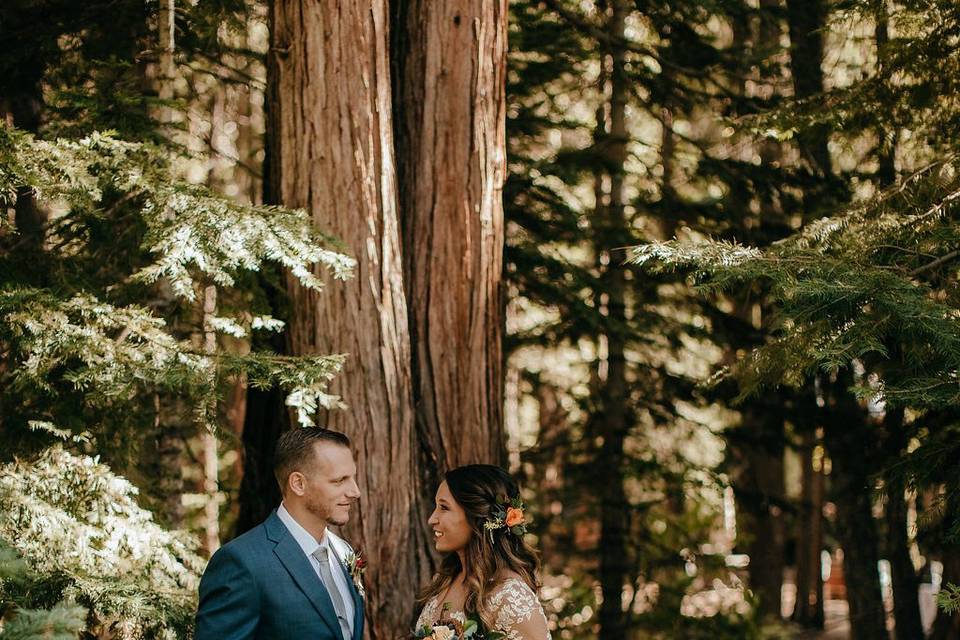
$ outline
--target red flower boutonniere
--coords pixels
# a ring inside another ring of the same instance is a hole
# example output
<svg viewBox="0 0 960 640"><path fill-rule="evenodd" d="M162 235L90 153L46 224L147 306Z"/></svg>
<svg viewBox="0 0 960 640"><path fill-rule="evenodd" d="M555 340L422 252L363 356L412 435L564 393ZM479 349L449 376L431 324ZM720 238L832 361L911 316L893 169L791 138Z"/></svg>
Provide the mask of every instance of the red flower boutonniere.
<svg viewBox="0 0 960 640"><path fill-rule="evenodd" d="M362 557L362 552L350 553L345 560L348 572L361 598L365 598L365 590L363 584L363 575L367 566L366 562Z"/></svg>

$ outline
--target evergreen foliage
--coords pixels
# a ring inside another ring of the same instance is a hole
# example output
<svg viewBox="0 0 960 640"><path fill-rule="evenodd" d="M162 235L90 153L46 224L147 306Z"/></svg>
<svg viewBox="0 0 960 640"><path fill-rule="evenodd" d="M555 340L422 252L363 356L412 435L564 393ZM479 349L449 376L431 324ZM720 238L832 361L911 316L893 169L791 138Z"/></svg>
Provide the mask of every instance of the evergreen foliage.
<svg viewBox="0 0 960 640"><path fill-rule="evenodd" d="M960 612L960 587L951 584L946 586L938 595L938 602L945 612L950 613L955 613Z"/></svg>
<svg viewBox="0 0 960 640"><path fill-rule="evenodd" d="M72 454L56 444L32 462L14 462L0 467L0 538L17 550L7 549L1 565L4 572L3 601L17 606L16 625L6 625L0 637L30 637L31 629L54 629L64 637L74 637L84 626L85 612L89 609L91 627L111 630L119 638L184 637L191 627L198 580L204 563L195 551L195 541L186 533L166 531L154 522L152 514L136 504L137 489L94 458Z"/></svg>
<svg viewBox="0 0 960 640"><path fill-rule="evenodd" d="M715 201L683 202L674 183L694 184L686 193L699 193L721 173L747 181L743 167L711 157L701 165L696 160L713 150L709 142L675 135L673 151L661 145L667 110L678 120L705 118L704 109L735 100L726 88L727 74L736 72L739 52L719 46L709 25L744 10L735 2L683 5L672 3L629 3L630 37L625 42L610 34L606 23L612 3L512 2L507 125L510 174L504 192L508 226L505 265L517 322L507 338L526 401L540 405L540 441L522 454L530 485L538 487L537 501L563 510L545 511L536 520L548 570L562 571L566 582L564 607L554 612L559 628L580 638L597 633L598 545L596 530L604 509L625 513L627 544L621 561L626 569L626 628L659 637L757 637L756 611L740 589L722 586L732 578L719 547L703 544L717 527L717 505L693 496L718 492L717 459L697 455L711 449L711 437L694 416L711 402L695 389L705 333L693 320L703 312L671 274L659 279L628 267L625 320L610 311L611 273L621 268L622 248L679 226L681 221L730 229L730 212ZM621 481L629 488L626 503L607 504L599 494L597 470L617 464L604 457L602 432L609 410L601 390L610 360L603 355L609 340L625 342L628 393L624 403L628 422ZM610 51L625 48L629 108L626 222L621 228L608 224L605 213L608 176L623 170L610 160L609 148L619 142L605 123L610 107ZM692 613L698 592L715 596L714 587L731 598L702 618ZM669 164L675 173L672 179L663 173Z"/></svg>
<svg viewBox="0 0 960 640"><path fill-rule="evenodd" d="M56 640L71 640L76 638L86 625L87 609L66 601L57 603L49 609L36 609L24 608L23 603L14 599L16 594L26 591L25 587L36 580L36 576L19 554L0 539L0 611L3 621L0 625L0 638L7 640L38 640L49 638Z"/></svg>
<svg viewBox="0 0 960 640"><path fill-rule="evenodd" d="M955 153L920 168L889 189L857 201L830 216L809 223L792 236L763 250L721 241L649 243L634 249L632 261L659 269L688 270L701 291L730 290L765 281L777 308L776 339L757 348L731 371L741 383L741 398L779 384L799 384L818 371L835 371L861 362L874 377L864 376L855 389L862 398L907 407L922 413L949 410L960 401L956 382L960 365L960 320L957 316L957 243L960 224L958 168ZM941 451L943 464L955 455L955 446ZM929 476L929 458L924 461L924 476ZM950 492L959 488L951 481Z"/></svg>
<svg viewBox="0 0 960 640"><path fill-rule="evenodd" d="M960 373L960 305L956 247L960 231L957 129L959 111L954 99L960 50L955 36L960 19L960 6L948 1L892 3L852 0L833 6L831 31L866 22L875 26L877 51L852 81L835 83L826 93L788 101L740 122L768 139L798 143L827 131L847 166L852 155L858 168L841 176L852 201L838 207L845 198L821 199L817 210L810 199L803 226L795 233L767 247L744 246L725 238L646 242L632 251L631 262L646 266L651 273L682 271L704 296L764 288L775 311L768 321L771 337L721 374L737 380L741 402L780 387L846 380L864 408L876 414L904 408L907 419L890 433L875 420L866 432L894 447L880 459L865 446L864 455L873 475L895 489L906 486L933 497L932 509L920 519L926 550L947 558L957 544L960 516L954 509L960 489L955 467L960 451L956 440ZM950 586L939 600L948 614L954 607L955 589Z"/></svg>
<svg viewBox="0 0 960 640"><path fill-rule="evenodd" d="M159 57L156 34L161 2L98 0L80 3L69 0L14 0L0 5L0 41L12 43L0 62L0 94L13 103L14 125L51 139L62 137L76 140L97 131L118 130L124 139L145 141L184 149L172 140L170 131L156 125L156 109L163 107L183 110L187 103L180 97L163 100L149 81L149 68ZM213 75L222 83L245 83L256 80L222 63L226 54L241 59L258 59L257 52L229 46L225 35L244 28L257 4L246 0L217 0L197 3L176 3L176 63L181 74Z"/></svg>
<svg viewBox="0 0 960 640"><path fill-rule="evenodd" d="M22 555L30 571L19 580L4 580L4 603L11 611L2 637L75 637L79 630L109 629L116 638L183 637L189 633L195 601L196 580L203 565L189 536L165 531L136 502L137 489L89 456L75 456L52 442L65 439L72 449L106 452L120 462L136 452L141 434L155 428L156 410L147 398L188 403L199 429L216 429L220 420L217 403L226 384L241 374L253 387L281 386L304 425L320 407L338 407L339 399L326 393L326 386L343 364L343 356L284 357L268 351L234 352L200 345L195 332L211 331L233 338L248 337L253 330L282 330L282 321L256 313L249 274L272 262L310 289L322 287L321 269L334 278L349 278L354 261L336 250L334 241L313 230L306 212L239 204L202 187L175 179L162 149L95 132L79 140L41 140L26 132L0 126L0 204L9 212L27 195L49 213L42 231L42 249L5 214L0 229L0 339L4 363L0 371L0 396L5 452L41 452L34 462L13 462L4 469L0 535ZM197 299L208 287L238 291L220 304L219 315L207 314L193 332L183 332L183 319L195 314ZM11 555L3 560L5 571L23 573Z"/></svg>
<svg viewBox="0 0 960 640"><path fill-rule="evenodd" d="M960 364L960 323L956 316L957 297L939 287L937 268L949 266L959 229L954 201L957 197L956 167L951 163L937 163L891 190L831 217L808 224L796 235L764 251L720 241L685 244L677 242L653 243L636 248L634 262L692 269L701 290L733 289L755 281L766 281L781 316L778 339L760 347L735 367L745 395L759 392L764 385L799 384L816 371L831 371L857 360L889 359L895 347L899 360L898 366L886 369L881 388L859 387L861 396L922 409L955 405L960 398L953 380ZM918 204L923 208L915 212L909 208Z"/></svg>
<svg viewBox="0 0 960 640"><path fill-rule="evenodd" d="M169 496L154 473L190 475L176 455L157 462L164 438L187 450L206 429L224 434L223 398L241 381L251 387L280 387L303 424L311 424L317 409L341 404L325 391L345 356L320 354L297 359L276 354L256 333L282 331L285 323L269 316L259 278L290 277L306 288L319 289L325 280L350 277L354 263L332 239L313 229L307 212L240 204L196 182L196 135L192 119L212 76L221 86L263 82L244 73L261 56L245 46L249 20L259 4L240 0L176 4L175 78L158 78L164 52L156 44L161 4L132 1L75 3L56 0L20 0L0 6L0 39L12 43L0 61L0 91L5 124L0 124L0 440L6 466L0 470L0 539L14 548L0 556L2 638L65 637L173 638L189 636L201 560L188 533L166 531L161 524L188 525L173 514L143 508L185 502L184 487ZM150 477L143 494L117 472L134 479ZM202 497L216 504L225 487L212 487ZM101 454L115 472L98 462Z"/></svg>
<svg viewBox="0 0 960 640"><path fill-rule="evenodd" d="M323 246L331 241L312 230L306 212L239 205L198 186L177 183L151 148L96 133L77 142L61 140L51 143L5 128L0 130L0 193L11 206L19 189L28 184L40 201L67 208L49 224L48 238L59 245L66 269L94 245L91 228L119 213L139 216L140 243L150 257L140 268L103 285L100 296L124 299L117 291L162 280L174 295L189 302L196 299L198 285L235 286L238 272L256 270L268 260L287 268L305 287L320 288L321 282L312 270L319 264L338 278L348 277L354 260ZM58 273L47 288L22 287L16 279L4 281L0 304L5 316L0 331L14 366L2 375L12 384L3 386L14 396L4 404L26 408L22 419L59 423L56 407L48 404L59 399L92 410L114 412L121 420L143 392L162 390L192 398L200 424L215 429L218 385L227 377L249 371L258 387L281 382L289 392L289 402L298 408L304 424L318 405L335 406L337 400L324 392L327 383L340 368L342 356L290 359L266 353L243 355L211 354L172 334L167 322L149 309L135 304L111 304L90 292L91 278L72 269ZM255 316L241 308L231 317L211 317L209 329L242 338L253 328L281 328L281 322L265 316ZM23 257L14 251L8 254L11 274L16 274ZM65 427L76 413L64 411ZM125 207L105 206L105 202L123 202ZM18 237L10 233L6 240L15 245ZM31 406L44 406L42 413L31 412Z"/></svg>

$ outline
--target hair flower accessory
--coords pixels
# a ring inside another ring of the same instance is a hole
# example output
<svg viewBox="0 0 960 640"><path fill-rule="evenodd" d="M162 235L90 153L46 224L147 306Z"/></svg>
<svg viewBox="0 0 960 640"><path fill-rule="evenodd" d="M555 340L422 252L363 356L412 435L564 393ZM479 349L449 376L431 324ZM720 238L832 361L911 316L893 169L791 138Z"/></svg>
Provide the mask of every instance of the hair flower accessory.
<svg viewBox="0 0 960 640"><path fill-rule="evenodd" d="M525 507L520 497L511 498L501 495L491 511L490 517L485 520L484 527L490 534L492 542L494 531L505 529L514 536L520 537L526 534L527 521L525 515Z"/></svg>

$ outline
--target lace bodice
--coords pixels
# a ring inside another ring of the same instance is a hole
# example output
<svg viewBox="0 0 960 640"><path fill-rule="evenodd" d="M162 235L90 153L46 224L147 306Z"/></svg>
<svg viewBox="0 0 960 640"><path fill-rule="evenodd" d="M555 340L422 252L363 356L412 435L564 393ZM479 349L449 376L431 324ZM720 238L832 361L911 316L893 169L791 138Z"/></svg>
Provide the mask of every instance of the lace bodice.
<svg viewBox="0 0 960 640"><path fill-rule="evenodd" d="M539 616L546 630L546 620L544 612L535 592L521 579L514 577L506 580L487 597L488 607L495 617L494 631L504 634L507 640L551 640L551 635L547 630L545 638L532 638L524 635L522 628L535 616ZM417 628L438 623L441 616L440 596L435 596L424 606L417 621ZM465 614L461 611L453 611L444 616L457 620L461 623L465 622Z"/></svg>

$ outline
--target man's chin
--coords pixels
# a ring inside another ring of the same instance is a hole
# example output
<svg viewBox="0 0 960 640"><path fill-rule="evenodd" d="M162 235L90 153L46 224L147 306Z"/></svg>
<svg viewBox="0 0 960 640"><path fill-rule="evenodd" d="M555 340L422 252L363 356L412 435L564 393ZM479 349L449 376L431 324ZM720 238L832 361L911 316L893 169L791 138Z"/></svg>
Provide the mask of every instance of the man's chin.
<svg viewBox="0 0 960 640"><path fill-rule="evenodd" d="M327 519L328 524L336 526L342 526L346 525L349 521L349 515L343 515L341 516L332 516Z"/></svg>

